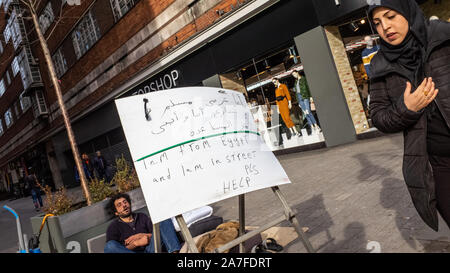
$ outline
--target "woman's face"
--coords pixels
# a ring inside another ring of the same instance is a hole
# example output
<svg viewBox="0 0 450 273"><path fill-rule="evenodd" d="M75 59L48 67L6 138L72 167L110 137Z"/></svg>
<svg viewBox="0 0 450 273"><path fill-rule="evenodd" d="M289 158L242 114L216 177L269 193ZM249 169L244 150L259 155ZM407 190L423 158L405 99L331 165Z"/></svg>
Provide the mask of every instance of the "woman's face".
<svg viewBox="0 0 450 273"><path fill-rule="evenodd" d="M407 35L409 30L409 26L408 22L404 16L394 10L384 7L379 7L374 10L372 14L372 19L378 33L383 40L388 43L395 46L401 44Z"/></svg>

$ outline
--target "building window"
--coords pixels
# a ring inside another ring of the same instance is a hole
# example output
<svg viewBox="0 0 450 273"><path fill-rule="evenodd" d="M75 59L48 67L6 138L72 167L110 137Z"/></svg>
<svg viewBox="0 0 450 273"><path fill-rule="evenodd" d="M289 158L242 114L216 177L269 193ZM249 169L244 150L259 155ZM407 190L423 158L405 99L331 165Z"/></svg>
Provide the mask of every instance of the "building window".
<svg viewBox="0 0 450 273"><path fill-rule="evenodd" d="M7 44L9 41L11 37L11 34L8 26L6 26L3 33L4 35L5 40L5 44Z"/></svg>
<svg viewBox="0 0 450 273"><path fill-rule="evenodd" d="M16 101L13 106L16 116L17 120L21 115L21 114L19 110L18 103L17 101Z"/></svg>
<svg viewBox="0 0 450 273"><path fill-rule="evenodd" d="M28 90L26 89L33 83L37 82L41 82L41 79L39 69L36 65L29 65L33 63L33 57L31 53L31 49L28 47L23 47L22 51L16 56L23 84L24 90Z"/></svg>
<svg viewBox="0 0 450 273"><path fill-rule="evenodd" d="M116 22L117 21L127 13L139 0L110 0L110 2L114 16Z"/></svg>
<svg viewBox="0 0 450 273"><path fill-rule="evenodd" d="M25 61L26 63L25 49L24 49L14 58L18 60L17 61L23 84L24 89L26 90L31 82L28 71L26 69Z"/></svg>
<svg viewBox="0 0 450 273"><path fill-rule="evenodd" d="M8 87L11 83L11 80L9 70L8 68L5 73L6 75L6 79Z"/></svg>
<svg viewBox="0 0 450 273"><path fill-rule="evenodd" d="M90 10L82 19L76 27L72 34L72 39L76 55L78 59L86 53L95 43L100 37L100 31L98 26Z"/></svg>
<svg viewBox="0 0 450 273"><path fill-rule="evenodd" d="M12 1L13 0L4 0L4 8L5 14L7 12L8 8Z"/></svg>
<svg viewBox="0 0 450 273"><path fill-rule="evenodd" d="M48 3L42 12L42 13L39 17L39 24L42 31L42 33L46 33L47 30L52 23L53 23L54 19L53 8L52 10L51 2L48 2Z"/></svg>
<svg viewBox="0 0 450 273"><path fill-rule="evenodd" d="M2 122L0 117L0 136L3 135L4 132Z"/></svg>
<svg viewBox="0 0 450 273"><path fill-rule="evenodd" d="M17 56L13 59L12 64L13 76L15 77L19 71L18 56Z"/></svg>
<svg viewBox="0 0 450 273"><path fill-rule="evenodd" d="M55 67L56 73L59 79L67 70L67 63L65 58L61 50L61 48L60 47L52 57L53 62Z"/></svg>
<svg viewBox="0 0 450 273"><path fill-rule="evenodd" d="M19 102L21 107L22 113L24 113L29 109L31 105L31 101L30 97L26 96L24 96L24 92L22 92L22 93L19 97Z"/></svg>
<svg viewBox="0 0 450 273"><path fill-rule="evenodd" d="M3 47L1 39L0 41L0 54L2 54L4 50Z"/></svg>
<svg viewBox="0 0 450 273"><path fill-rule="evenodd" d="M9 18L7 28L9 29L11 38L12 38L13 44L15 49L17 49L20 44L23 40L24 26L22 19L17 17L16 13L16 9L14 9L11 14L11 17Z"/></svg>
<svg viewBox="0 0 450 273"><path fill-rule="evenodd" d="M0 97L3 95L6 90L6 87L3 79L1 79L0 84Z"/></svg>
<svg viewBox="0 0 450 273"><path fill-rule="evenodd" d="M13 119L11 109L9 108L6 112L4 116L5 116L5 120L6 126L7 128L11 127L11 126L13 123Z"/></svg>

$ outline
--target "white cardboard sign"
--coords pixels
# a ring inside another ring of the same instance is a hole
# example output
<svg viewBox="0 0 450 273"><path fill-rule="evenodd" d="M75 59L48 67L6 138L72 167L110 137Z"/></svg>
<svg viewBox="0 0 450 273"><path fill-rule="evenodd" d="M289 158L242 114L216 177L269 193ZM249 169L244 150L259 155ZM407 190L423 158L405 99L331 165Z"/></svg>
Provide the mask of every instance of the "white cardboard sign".
<svg viewBox="0 0 450 273"><path fill-rule="evenodd" d="M115 101L125 135L150 214L152 221L156 223L199 207L242 194L269 187L290 183L289 179L279 162L258 134L255 123L242 93L224 89L204 87L190 87L160 91L118 99Z"/></svg>

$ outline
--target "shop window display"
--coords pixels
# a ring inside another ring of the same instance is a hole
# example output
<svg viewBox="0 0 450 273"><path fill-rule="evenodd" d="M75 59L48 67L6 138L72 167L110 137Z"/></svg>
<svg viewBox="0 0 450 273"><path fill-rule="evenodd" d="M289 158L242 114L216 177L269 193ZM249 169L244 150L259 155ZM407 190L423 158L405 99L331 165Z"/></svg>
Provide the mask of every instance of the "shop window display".
<svg viewBox="0 0 450 273"><path fill-rule="evenodd" d="M313 100L308 88L306 76L295 46L289 46L252 60L239 68L220 75L221 82L223 87L244 93L259 131L269 148L273 151L306 145L325 141L322 133Z"/></svg>
<svg viewBox="0 0 450 273"><path fill-rule="evenodd" d="M370 63L372 59L377 53L379 49L379 36L375 33L370 24L368 18L364 15L356 15L350 22L346 22L339 26L339 30L341 34L352 70L354 79L357 86L363 107L369 126L372 130L376 130L373 126L370 118L369 111L370 93L369 95L370 73Z"/></svg>

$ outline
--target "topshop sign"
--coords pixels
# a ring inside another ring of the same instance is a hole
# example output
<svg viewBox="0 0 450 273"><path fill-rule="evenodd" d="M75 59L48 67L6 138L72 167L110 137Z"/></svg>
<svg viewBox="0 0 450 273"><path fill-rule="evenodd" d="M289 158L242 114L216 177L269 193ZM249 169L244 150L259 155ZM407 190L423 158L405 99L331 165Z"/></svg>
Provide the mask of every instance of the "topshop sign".
<svg viewBox="0 0 450 273"><path fill-rule="evenodd" d="M155 91L164 90L179 87L180 77L180 72L175 69L156 77L154 77L149 80L145 81L136 87L127 94L131 95L137 95L149 93Z"/></svg>

